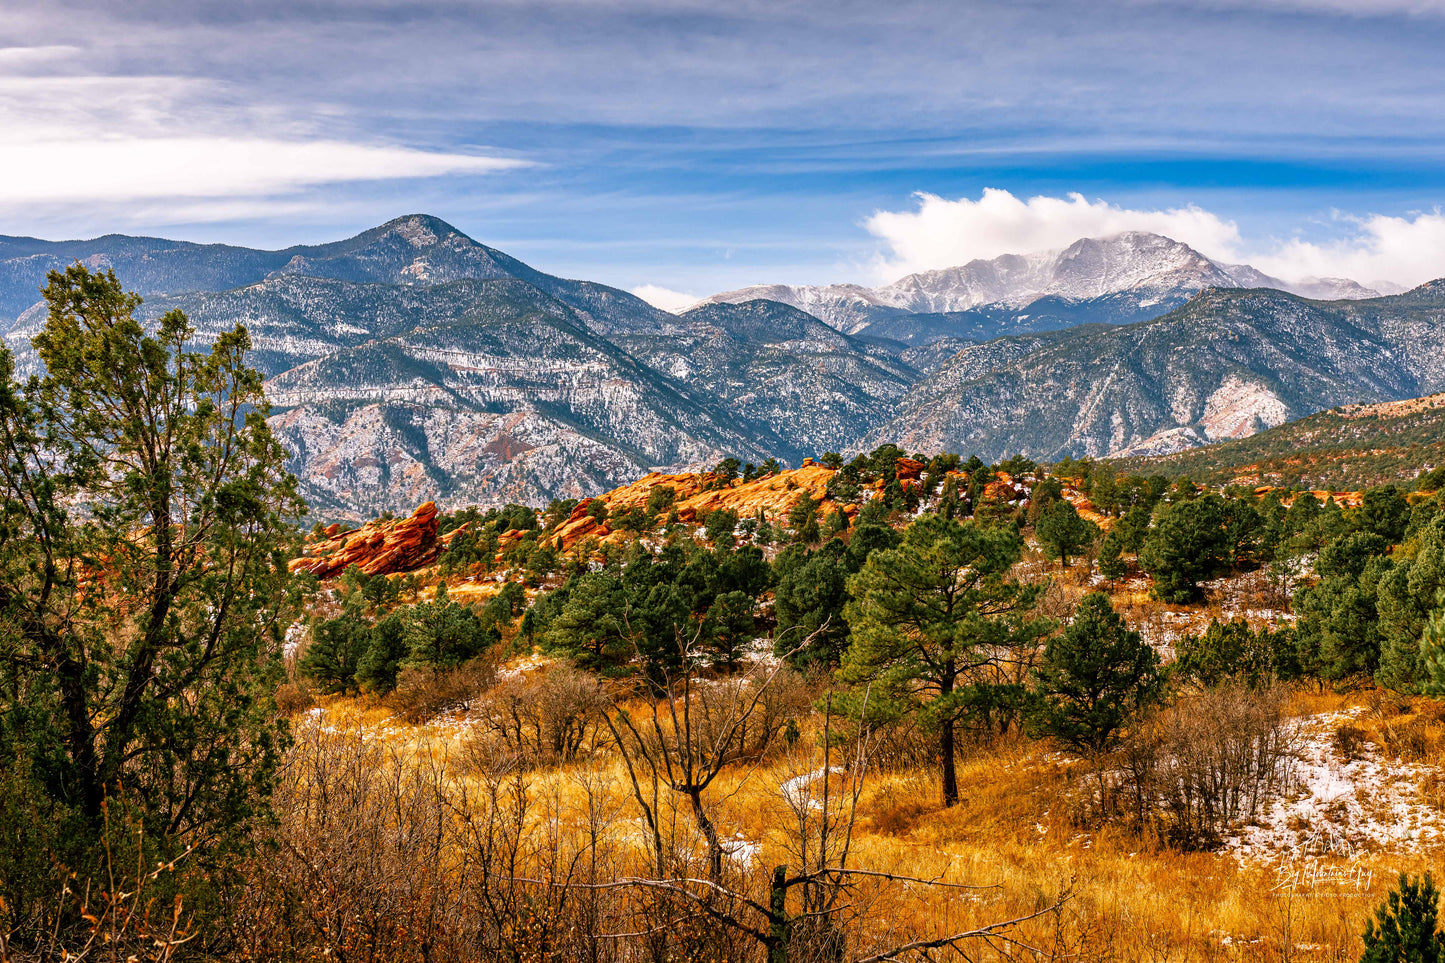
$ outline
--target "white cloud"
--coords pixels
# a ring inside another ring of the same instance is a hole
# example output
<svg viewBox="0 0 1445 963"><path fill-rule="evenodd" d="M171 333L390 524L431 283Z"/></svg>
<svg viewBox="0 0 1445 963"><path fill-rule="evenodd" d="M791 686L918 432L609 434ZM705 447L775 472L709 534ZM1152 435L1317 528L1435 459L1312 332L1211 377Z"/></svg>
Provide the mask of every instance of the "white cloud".
<svg viewBox="0 0 1445 963"><path fill-rule="evenodd" d="M1073 193L1064 198L1037 196L1024 200L1005 190L989 188L976 200L965 198L951 200L927 193L917 194L918 208L907 211L878 211L866 221L866 228L888 247L878 266L880 280L893 280L908 273L954 266L1007 253L1024 253L1061 248L1080 238L1106 236L1126 231L1145 231L1164 235L1190 245L1210 256L1232 257L1240 238L1236 225L1196 206L1164 210L1131 210Z"/></svg>
<svg viewBox="0 0 1445 963"><path fill-rule="evenodd" d="M526 161L467 151L434 151L405 146L363 142L327 133L261 104L238 103L234 90L215 82L180 77L67 75L63 76L0 76L0 172L0 208L26 209L110 203L183 202L207 199L235 204L299 192L318 185L495 172L528 165ZM69 48L25 48L28 51L60 53Z"/></svg>
<svg viewBox="0 0 1445 963"><path fill-rule="evenodd" d="M0 66L7 67L38 65L72 57L81 51L74 45L53 44L51 45L19 46L0 46Z"/></svg>
<svg viewBox="0 0 1445 963"><path fill-rule="evenodd" d="M1295 239L1251 258L1251 263L1268 273L1288 279L1307 277L1346 277L1371 285L1383 280L1410 287L1445 276L1445 215L1437 210L1427 213L1416 213L1413 218L1373 215L1360 218L1340 217L1351 229L1348 236L1330 242L1318 243Z"/></svg>
<svg viewBox="0 0 1445 963"><path fill-rule="evenodd" d="M210 136L103 140L51 140L0 144L0 169L7 173L0 181L0 204L25 205L38 203L247 196L281 193L319 184L499 171L523 165L522 161L455 153L438 153L399 147L365 145L333 140L290 141L253 137L214 137Z"/></svg>
<svg viewBox="0 0 1445 963"><path fill-rule="evenodd" d="M701 300L699 296L676 291L653 284L646 284L632 288L631 293L659 309L674 313L679 313L691 307Z"/></svg>
<svg viewBox="0 0 1445 963"><path fill-rule="evenodd" d="M1289 282L1316 277L1349 278L1373 287L1382 282L1410 287L1445 275L1445 215L1439 210L1406 216L1335 214L1339 236L1325 242L1298 238L1282 242L1243 238L1234 223L1195 205L1156 211L1128 209L1073 193L1065 197L1038 196L1023 200L1005 190L985 189L979 199L950 200L930 194L919 194L916 210L876 212L865 225L885 246L874 265L879 280L890 281L909 273L964 264L973 259L1062 248L1082 237L1100 237L1131 230L1153 232L1186 243L1208 256L1230 262L1244 262Z"/></svg>

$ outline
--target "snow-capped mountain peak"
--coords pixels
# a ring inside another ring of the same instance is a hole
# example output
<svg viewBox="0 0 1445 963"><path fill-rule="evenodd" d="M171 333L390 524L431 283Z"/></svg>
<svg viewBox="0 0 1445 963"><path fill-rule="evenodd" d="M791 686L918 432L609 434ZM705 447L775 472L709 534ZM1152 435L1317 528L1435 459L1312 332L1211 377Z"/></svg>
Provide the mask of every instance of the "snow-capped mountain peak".
<svg viewBox="0 0 1445 963"><path fill-rule="evenodd" d="M780 301L810 312L845 332L858 332L872 320L894 313L949 313L995 304L1021 308L1045 296L1080 301L1128 293L1142 307L1180 300L1208 287L1271 287L1315 298L1360 298L1377 296L1377 292L1346 279L1313 279L1293 285L1269 276L1248 265L1227 265L1214 261L1188 245L1160 235L1144 232L1126 232L1102 238L1082 238L1062 249L979 259L959 266L911 274L888 285L872 288L851 284L817 286L759 285L714 295L704 302L741 302L761 298Z"/></svg>

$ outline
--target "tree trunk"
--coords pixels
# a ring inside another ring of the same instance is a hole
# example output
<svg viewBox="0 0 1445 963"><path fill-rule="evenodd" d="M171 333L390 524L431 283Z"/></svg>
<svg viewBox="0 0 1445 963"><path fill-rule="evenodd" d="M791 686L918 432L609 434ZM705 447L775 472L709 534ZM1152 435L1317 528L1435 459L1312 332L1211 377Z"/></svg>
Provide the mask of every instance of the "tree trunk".
<svg viewBox="0 0 1445 963"><path fill-rule="evenodd" d="M716 884L721 884L723 854L715 826L708 816L700 798L702 792L695 787L687 787L687 794L691 802L696 821L707 842L710 881Z"/></svg>
<svg viewBox="0 0 1445 963"><path fill-rule="evenodd" d="M951 807L959 802L955 758L955 722L950 718L943 723L940 746L942 758L942 782L943 802L946 807Z"/></svg>
<svg viewBox="0 0 1445 963"><path fill-rule="evenodd" d="M942 790L944 807L950 807L957 804L959 797L958 792L955 759L955 721L951 713L942 724L940 748L942 768ZM948 700L955 688L955 665L950 659L940 681L940 700Z"/></svg>
<svg viewBox="0 0 1445 963"><path fill-rule="evenodd" d="M789 923L786 908L786 864L774 868L770 892L768 951L768 963L788 963Z"/></svg>
<svg viewBox="0 0 1445 963"><path fill-rule="evenodd" d="M68 723L67 740L73 774L78 784L75 788L84 814L95 825L101 821L104 796L104 780L90 717L82 662L72 657L66 657L60 661L57 670L61 701Z"/></svg>

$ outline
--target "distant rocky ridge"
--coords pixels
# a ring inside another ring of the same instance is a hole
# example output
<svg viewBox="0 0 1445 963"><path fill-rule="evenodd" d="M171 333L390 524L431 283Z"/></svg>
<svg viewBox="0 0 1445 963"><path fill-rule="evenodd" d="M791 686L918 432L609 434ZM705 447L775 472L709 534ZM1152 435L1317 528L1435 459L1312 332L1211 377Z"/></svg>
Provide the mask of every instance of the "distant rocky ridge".
<svg viewBox="0 0 1445 963"><path fill-rule="evenodd" d="M178 307L190 316L202 344L239 322L247 326L275 408L271 420L317 517L359 520L432 500L443 506L590 497L655 471L695 469L729 455L758 463L771 456L792 464L827 450L849 453L891 440L915 451L946 449L988 457L1164 453L1257 431L1337 404L1407 398L1443 387L1445 318L1439 282L1399 296L1367 298L1353 282L1319 282L1353 300L1316 300L1249 286L1276 282L1245 266L1218 265L1181 244L1149 234L1083 241L1050 255L1011 256L905 279L885 289L767 289L772 298L719 297L678 316L615 288L547 275L428 216L413 214L340 242L270 251L116 236L67 243L0 237L0 327L22 377L39 369L28 339L45 320L37 292L46 271L73 261L115 269L122 282L146 295L145 319Z"/></svg>
<svg viewBox="0 0 1445 963"><path fill-rule="evenodd" d="M891 419L866 436L861 446L886 439L920 451L944 449L997 458L1020 452L1045 461L1071 456L1164 454L1219 440L1239 438L1336 405L1410 398L1445 389L1445 282L1435 282L1402 295L1355 301L1312 301L1274 290L1209 288L1170 313L1134 325L1085 329L1000 340L960 351L910 390Z"/></svg>

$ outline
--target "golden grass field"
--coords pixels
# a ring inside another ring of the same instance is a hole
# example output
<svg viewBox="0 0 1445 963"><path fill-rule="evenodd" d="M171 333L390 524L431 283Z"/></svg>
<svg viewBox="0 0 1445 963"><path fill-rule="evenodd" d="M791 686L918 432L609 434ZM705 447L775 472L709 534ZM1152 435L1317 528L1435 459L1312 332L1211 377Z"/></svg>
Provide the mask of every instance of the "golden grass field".
<svg viewBox="0 0 1445 963"><path fill-rule="evenodd" d="M1330 844L1288 862L1288 851L1183 853L1131 830L1080 821L1078 801L1085 778L1080 763L1019 735L964 749L959 768L961 803L941 808L936 774L910 766L878 768L866 775L858 799L849 866L981 888L961 889L882 881L859 888L873 937L955 931L1027 914L1064 892L1073 894L1059 913L1019 927L1017 937L1064 960L1357 960L1364 920L1401 872L1420 873L1440 866L1445 837L1429 836L1382 845L1362 830L1391 834L1410 818L1429 817L1445 804L1438 767L1445 761L1445 726L1440 705L1422 699L1410 704L1362 693L1344 694L1300 692L1293 694L1288 712L1303 725L1327 721L1314 740L1336 752L1335 717L1357 732L1349 752L1386 768L1410 766L1409 814L1383 810L1367 781L1351 794L1355 804L1315 813L1316 824L1277 827L1306 835L1322 829ZM743 848L728 863L735 887L757 889L776 863L796 863L799 811L781 787L824 766L814 716L792 748L772 752L763 762L730 768L706 794L720 836ZM601 814L617 852L633 849L641 859L641 821L619 758L602 743L595 752L569 765L534 770L522 777L536 805L528 831L557 840ZM313 739L319 727L381 745L402 765L439 764L462 785L482 779L467 762L472 728L462 713L416 727L398 722L377 704L332 698L297 725L300 740ZM662 791L663 821L682 847L701 843L684 803ZM836 771L826 786L834 807L846 806L855 773ZM814 803L822 799L822 779L805 786Z"/></svg>

